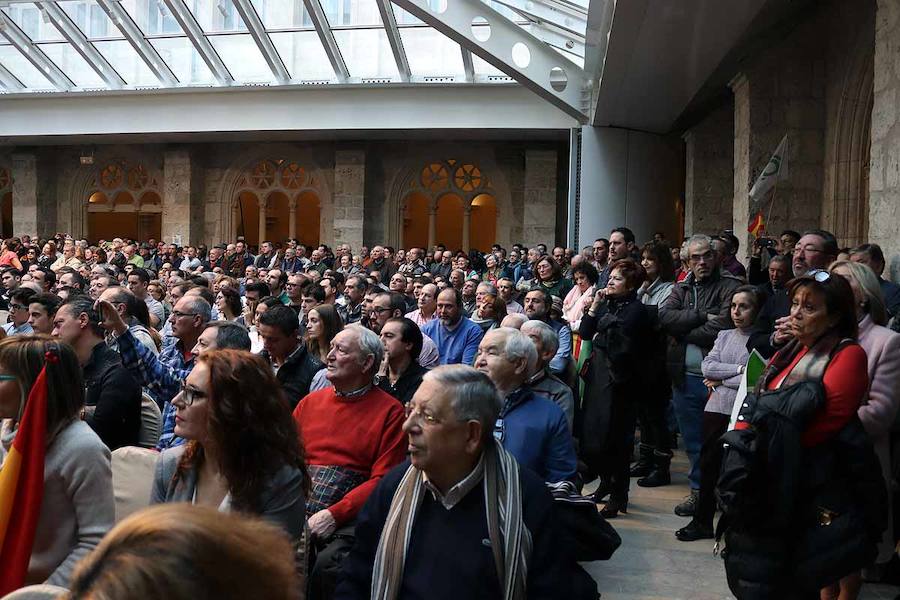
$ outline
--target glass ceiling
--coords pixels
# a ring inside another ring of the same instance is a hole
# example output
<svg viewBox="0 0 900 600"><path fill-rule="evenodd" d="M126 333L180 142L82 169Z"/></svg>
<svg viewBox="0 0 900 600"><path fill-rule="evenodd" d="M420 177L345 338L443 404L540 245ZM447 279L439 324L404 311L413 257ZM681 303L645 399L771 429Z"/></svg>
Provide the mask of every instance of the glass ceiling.
<svg viewBox="0 0 900 600"><path fill-rule="evenodd" d="M58 92L211 86L427 83L507 83L513 80L482 59L462 49L460 45L387 0L42 0L36 1L0 0L0 93ZM583 67L588 0L481 0L579 66ZM455 0L428 0L431 5Z"/></svg>

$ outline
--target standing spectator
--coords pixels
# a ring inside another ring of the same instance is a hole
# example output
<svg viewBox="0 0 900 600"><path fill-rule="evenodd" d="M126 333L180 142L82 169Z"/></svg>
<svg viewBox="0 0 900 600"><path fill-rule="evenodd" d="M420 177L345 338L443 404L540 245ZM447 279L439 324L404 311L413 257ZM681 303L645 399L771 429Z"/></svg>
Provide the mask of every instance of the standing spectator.
<svg viewBox="0 0 900 600"><path fill-rule="evenodd" d="M563 299L563 315L573 333L577 331L583 314L592 301L595 288L599 276L597 270L589 263L582 263L572 268L573 286Z"/></svg>
<svg viewBox="0 0 900 600"><path fill-rule="evenodd" d="M593 242L592 247L593 266L597 269L598 274L606 269L608 263L609 253L609 241L605 238L598 238Z"/></svg>
<svg viewBox="0 0 900 600"><path fill-rule="evenodd" d="M565 298L572 286L572 281L564 277L560 266L551 256L544 256L535 263L535 277L531 284L532 288L539 287L545 291L548 295L561 298Z"/></svg>
<svg viewBox="0 0 900 600"><path fill-rule="evenodd" d="M590 308L582 319L579 333L583 339L593 339L596 355L593 360L602 361L607 371L603 379L592 377L586 382L583 403L584 416L581 453L589 469L601 477L601 489L594 493L594 501L600 501L607 491L611 497L600 513L606 518L615 518L619 512L627 513L630 478L629 465L632 453L638 401L647 390L642 360L649 356L654 339L651 320L645 305L638 300L637 292L647 275L642 267L630 259L622 259L613 263L606 287L597 290ZM605 428L600 418L601 413L606 416ZM592 365L591 375L597 373L596 365Z"/></svg>
<svg viewBox="0 0 900 600"><path fill-rule="evenodd" d="M881 289L889 319L895 317L900 309L900 286L883 278L883 274L885 267L885 258L881 247L877 244L864 244L852 250L850 254L850 260L864 264L871 268L877 277Z"/></svg>
<svg viewBox="0 0 900 600"><path fill-rule="evenodd" d="M669 375L673 384L673 406L690 464L689 479L691 494L675 508L675 513L681 516L694 516L700 485L700 471L699 456L703 440L702 429L703 414L709 392L703 382L702 359L712 348L719 331L733 327L730 315L731 298L741 282L730 274L721 272L709 236L693 235L688 244L688 253L691 271L684 281L675 285L670 295L659 308L659 320L664 330L671 338L668 356Z"/></svg>
<svg viewBox="0 0 900 600"><path fill-rule="evenodd" d="M747 344L756 315L761 307L764 297L754 286L741 286L734 291L730 310L735 329L719 331L712 350L704 358L702 364L704 383L709 390L709 399L703 413L703 443L700 456L701 468L701 484L696 511L690 523L675 533L677 539L684 541L713 538L713 520L716 507L715 488L721 467L722 453L721 437L726 431L749 356Z"/></svg>

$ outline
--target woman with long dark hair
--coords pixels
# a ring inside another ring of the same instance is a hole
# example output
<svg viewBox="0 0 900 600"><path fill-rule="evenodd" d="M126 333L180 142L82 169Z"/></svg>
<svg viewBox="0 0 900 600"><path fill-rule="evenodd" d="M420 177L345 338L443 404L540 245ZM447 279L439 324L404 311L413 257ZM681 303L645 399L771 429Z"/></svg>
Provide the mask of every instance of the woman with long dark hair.
<svg viewBox="0 0 900 600"><path fill-rule="evenodd" d="M196 365L186 380L182 391L172 400L176 410L175 435L189 440L187 444L163 451L158 461L151 502L188 502L216 507L222 511L234 510L259 515L281 526L292 539L298 539L303 531L305 520L305 498L309 488L309 479L302 446L284 393L271 368L261 357L243 351L229 350L211 350L198 357Z"/></svg>
<svg viewBox="0 0 900 600"><path fill-rule="evenodd" d="M307 330L305 336L306 343L309 356L320 363L321 367L315 374L310 385L310 392L326 388L332 386L326 376L326 358L330 348L331 341L344 327L343 321L334 306L329 304L322 304L310 310L307 320Z"/></svg>

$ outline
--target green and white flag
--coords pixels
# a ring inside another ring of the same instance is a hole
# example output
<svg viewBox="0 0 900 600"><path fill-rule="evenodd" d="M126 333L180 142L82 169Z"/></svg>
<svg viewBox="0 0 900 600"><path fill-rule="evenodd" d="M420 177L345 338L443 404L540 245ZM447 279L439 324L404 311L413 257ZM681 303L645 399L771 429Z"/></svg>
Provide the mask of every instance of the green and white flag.
<svg viewBox="0 0 900 600"><path fill-rule="evenodd" d="M775 185L777 180L782 180L787 179L788 175L787 148L788 137L786 134L779 144L774 153L750 190L749 195L752 207L754 202L758 202L764 198Z"/></svg>
<svg viewBox="0 0 900 600"><path fill-rule="evenodd" d="M750 354L745 369L744 374L733 406L728 431L733 430L745 399L749 391L754 389L758 379L766 368L766 361L758 351L754 349Z"/></svg>

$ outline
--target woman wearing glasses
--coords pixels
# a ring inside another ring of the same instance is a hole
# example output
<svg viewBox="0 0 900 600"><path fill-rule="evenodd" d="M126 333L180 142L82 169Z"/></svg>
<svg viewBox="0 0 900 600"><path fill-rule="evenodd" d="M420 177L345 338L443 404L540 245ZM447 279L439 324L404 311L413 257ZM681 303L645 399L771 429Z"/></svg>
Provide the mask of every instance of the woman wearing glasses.
<svg viewBox="0 0 900 600"><path fill-rule="evenodd" d="M791 302L789 326L793 339L774 356L756 384L757 410L740 414L735 428L745 433L759 432L761 466L745 471L758 474L745 498L764 518L743 518L725 533L728 584L738 598L761 597L783 598L818 597L820 589L872 563L878 541L887 521L886 493L877 460L857 414L868 389L867 356L857 341L858 327L853 291L845 278L817 269L792 281L787 292ZM720 498L727 498L732 474L723 465L723 474L719 481Z"/></svg>
<svg viewBox="0 0 900 600"><path fill-rule="evenodd" d="M46 363L46 424L42 498L25 584L45 583L66 587L75 565L97 545L116 520L109 450L80 416L84 403L84 388L79 362L71 346L58 343L48 336L15 336L0 341L0 419L4 419L0 436L0 455L4 460L10 451L28 403L38 401L31 391Z"/></svg>
<svg viewBox="0 0 900 600"><path fill-rule="evenodd" d="M270 366L260 357L238 350L213 350L198 356L196 365L186 380L182 391L172 400L176 410L175 435L189 440L187 444L166 450L159 457L150 503L184 502L215 507L224 512L236 511L259 515L278 525L294 540L299 539L305 525L305 503L309 482L303 449L286 400Z"/></svg>

